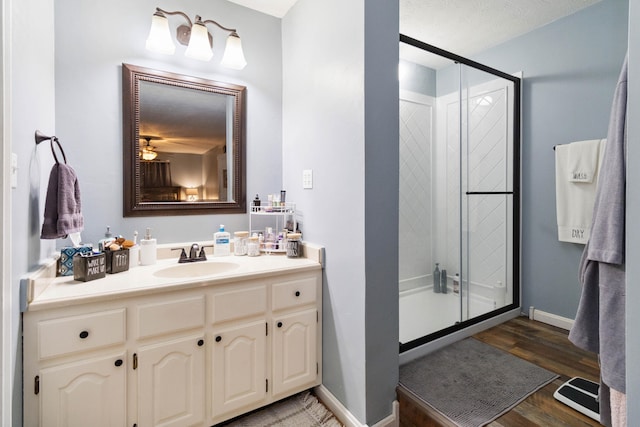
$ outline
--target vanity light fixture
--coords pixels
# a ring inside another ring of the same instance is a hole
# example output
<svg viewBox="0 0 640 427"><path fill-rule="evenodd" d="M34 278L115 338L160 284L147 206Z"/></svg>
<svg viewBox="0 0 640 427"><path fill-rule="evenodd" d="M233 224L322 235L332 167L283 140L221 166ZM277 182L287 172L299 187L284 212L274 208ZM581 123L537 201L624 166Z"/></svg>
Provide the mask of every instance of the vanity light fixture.
<svg viewBox="0 0 640 427"><path fill-rule="evenodd" d="M230 33L227 39L225 50L221 63L224 67L240 70L247 65L243 52L240 38L235 29L227 28L212 20L203 20L197 14L194 22L184 13L180 11L166 11L156 6L156 11L153 15L151 28L146 43L146 48L152 51L165 54L175 54L175 46L170 33L167 15L179 15L186 19L188 25L180 25L177 29L176 40L186 46L185 56L205 61L209 61L213 57L212 44L213 39L205 24L213 24L219 28Z"/></svg>

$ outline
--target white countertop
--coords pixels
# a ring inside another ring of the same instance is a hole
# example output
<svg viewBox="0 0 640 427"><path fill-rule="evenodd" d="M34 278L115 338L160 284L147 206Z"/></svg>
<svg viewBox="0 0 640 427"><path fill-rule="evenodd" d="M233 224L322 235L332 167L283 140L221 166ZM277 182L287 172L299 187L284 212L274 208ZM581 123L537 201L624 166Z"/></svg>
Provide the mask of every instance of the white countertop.
<svg viewBox="0 0 640 427"><path fill-rule="evenodd" d="M117 274L107 274L105 278L85 282L73 280L73 276L53 277L51 265L44 267L30 276L27 283L27 303L26 312L122 297L196 287L204 285L221 284L260 277L267 277L278 274L322 269L323 248L305 244L305 258L289 258L282 254L263 254L259 257L237 256L210 257L205 261L199 261L194 264L213 263L229 263L238 264L233 269L207 276L170 278L154 275L161 270L177 265L188 267L192 264L178 264L176 254L171 258L158 259L156 265L146 266L139 266Z"/></svg>

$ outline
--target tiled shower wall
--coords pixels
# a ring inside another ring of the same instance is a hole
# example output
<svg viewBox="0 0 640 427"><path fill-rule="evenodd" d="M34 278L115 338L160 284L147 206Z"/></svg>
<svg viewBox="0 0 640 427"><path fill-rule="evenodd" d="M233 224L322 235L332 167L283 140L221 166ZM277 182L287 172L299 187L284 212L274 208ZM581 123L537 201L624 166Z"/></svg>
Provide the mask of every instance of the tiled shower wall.
<svg viewBox="0 0 640 427"><path fill-rule="evenodd" d="M400 148L399 211L399 281L400 291L426 285L431 273L433 262L431 245L434 237L432 231L432 157L431 153L433 137L433 102L428 96L417 101L400 99Z"/></svg>
<svg viewBox="0 0 640 427"><path fill-rule="evenodd" d="M462 268L463 277L469 277L472 293L490 299L494 297L494 286L499 282L510 285L510 248L511 196L497 195L475 195L462 197L462 227L463 263L460 262L460 186L462 182L463 191L509 191L512 171L508 107L509 89L496 81L471 88L468 103L463 103L463 130L462 163L459 138L460 128L459 98L457 94L441 96L436 99L424 97L418 100L400 100L400 115L400 291L431 285L431 273L437 261L452 276ZM460 175L461 162L463 170L462 181Z"/></svg>

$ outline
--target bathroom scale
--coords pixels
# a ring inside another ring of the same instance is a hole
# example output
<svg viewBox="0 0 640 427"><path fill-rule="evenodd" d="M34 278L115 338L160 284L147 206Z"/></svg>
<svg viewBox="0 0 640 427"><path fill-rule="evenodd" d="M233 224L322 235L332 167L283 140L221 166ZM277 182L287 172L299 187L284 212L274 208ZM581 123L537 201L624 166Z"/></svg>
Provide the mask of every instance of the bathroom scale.
<svg viewBox="0 0 640 427"><path fill-rule="evenodd" d="M581 413L599 422L600 422L599 405L598 398L599 384L589 380L579 377L574 377L559 387L553 394L554 398Z"/></svg>

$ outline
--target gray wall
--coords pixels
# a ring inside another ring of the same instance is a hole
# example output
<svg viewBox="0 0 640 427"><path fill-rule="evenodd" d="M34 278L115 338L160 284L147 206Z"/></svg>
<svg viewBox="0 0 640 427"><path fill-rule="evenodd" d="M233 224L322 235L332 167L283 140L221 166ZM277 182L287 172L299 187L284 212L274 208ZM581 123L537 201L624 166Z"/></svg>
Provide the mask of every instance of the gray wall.
<svg viewBox="0 0 640 427"><path fill-rule="evenodd" d="M640 194L634 184L640 182L640 168L636 167L640 159L640 99L640 34L640 27L636 25L629 25L629 75L627 123L628 140L627 151L627 182L632 184L627 186L626 204L627 202L626 257L627 289L626 294L626 361L640 361L640 313L636 305L640 298L640 286L636 286L640 280L640 264L636 262L640 257L640 241L630 236L640 236L640 225L636 219L640 217ZM626 380L628 409L628 426L637 425L640 421L640 405L633 404L640 401L640 367L635 363L627 363ZM630 0L629 22L640 23L640 0Z"/></svg>
<svg viewBox="0 0 640 427"><path fill-rule="evenodd" d="M131 237L135 229L141 233L150 226L159 243L209 240L222 222L229 231L248 228L247 214L179 216L139 218L122 218L122 102L121 63L126 63L247 86L247 195L251 200L256 193L263 195L281 190L282 158L282 77L281 20L222 0L166 1L160 6L167 10L182 10L193 19L197 14L238 30L248 64L245 69L238 71L223 68L219 64L224 49L225 33L210 29L214 36L214 58L208 63L184 57L185 46L177 44L175 55L169 56L146 51L145 42L157 2L149 0L134 1L115 0L106 7L100 3L77 0L55 0L55 44L56 132L66 150L68 161L77 172L81 189L85 222L84 241L96 243L102 236L106 225L115 233ZM169 20L172 30L184 22L183 18L170 15ZM58 245L69 243L59 240Z"/></svg>
<svg viewBox="0 0 640 427"><path fill-rule="evenodd" d="M326 267L323 289L323 384L361 421L365 421L366 376L365 331L364 208L364 1L343 2L339 0L320 2L313 0L299 0L283 19L283 158L284 168L283 181L291 201L295 200L302 216L302 229L306 239L323 244L326 248ZM303 169L313 170L313 190L303 190L301 181ZM349 38L343 31L327 31L326 22L331 22L334 28L348 29Z"/></svg>
<svg viewBox="0 0 640 427"><path fill-rule="evenodd" d="M544 311L570 318L575 317L581 291L577 273L579 260L584 246L557 241L555 205L555 167L553 146L580 140L606 137L613 93L627 47L627 26L628 4L627 0L605 0L595 5L496 47L472 58L482 63L509 73L523 71L522 193L522 306L525 312L531 305Z"/></svg>
<svg viewBox="0 0 640 427"><path fill-rule="evenodd" d="M436 96L436 70L401 58L399 62L400 84L400 89L415 92L434 97Z"/></svg>
<svg viewBox="0 0 640 427"><path fill-rule="evenodd" d="M284 122L283 131L284 183L303 215L303 230L307 239L321 243L326 247L327 260L323 290L324 309L323 338L323 384L362 422L373 424L390 413L397 383L398 357L397 229L398 149L397 61L398 55L398 4L384 0L362 1L357 2L300 0L283 20L284 92ZM313 169L314 189L301 190L301 174L304 169ZM338 31L327 31L326 22L331 22Z"/></svg>
<svg viewBox="0 0 640 427"><path fill-rule="evenodd" d="M3 141L18 158L18 185L16 189L3 189L11 199L11 235L1 237L10 241L10 252L11 278L10 283L3 282L3 307L11 307L8 314L3 308L3 329L11 334L3 343L4 347L9 342L10 348L3 348L3 353L9 360L14 376L2 379L4 385L12 384L12 408L2 408L3 420L10 413L14 425L19 426L22 422L22 365L19 293L19 281L21 276L36 266L53 248L53 243L39 240L44 193L41 183L46 183L53 161L48 146L35 147L34 134L36 129L47 131L55 128L54 103L54 48L52 36L54 30L53 13L53 3L43 0L22 0L4 4L6 12L12 13L6 22L11 22L5 31L4 47L9 49L4 57L8 91L4 93L3 101L8 108L5 114L8 139ZM37 22L38 31L33 31L33 22Z"/></svg>

